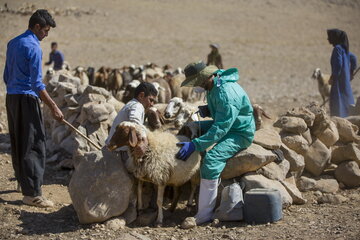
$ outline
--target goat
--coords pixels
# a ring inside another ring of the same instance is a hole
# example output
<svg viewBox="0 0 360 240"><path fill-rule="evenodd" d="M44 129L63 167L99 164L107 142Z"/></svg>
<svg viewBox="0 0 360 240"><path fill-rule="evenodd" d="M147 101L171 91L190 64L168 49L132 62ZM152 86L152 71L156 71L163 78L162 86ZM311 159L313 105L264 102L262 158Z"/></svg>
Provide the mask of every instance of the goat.
<svg viewBox="0 0 360 240"><path fill-rule="evenodd" d="M125 145L129 147L133 161L135 167L133 173L136 178L140 180L138 187L138 208L142 209L142 181L147 181L156 185L158 189L157 194L157 201L158 213L156 221L157 225L161 225L163 221L163 212L162 207L163 203L164 191L167 185L176 187L182 185L193 177L199 171L201 155L196 151L191 154L187 161L178 160L175 156L179 149L176 145L176 143L189 140L186 136L176 136L170 133L157 131L152 132L135 123L129 122L123 122L118 125L107 147L111 151Z"/></svg>
<svg viewBox="0 0 360 240"><path fill-rule="evenodd" d="M330 75L321 73L320 68L316 68L313 73L311 78L318 81L318 88L320 93L323 100L323 102L321 106L325 105L325 104L328 100L328 98L330 94L330 89L331 87L329 83Z"/></svg>

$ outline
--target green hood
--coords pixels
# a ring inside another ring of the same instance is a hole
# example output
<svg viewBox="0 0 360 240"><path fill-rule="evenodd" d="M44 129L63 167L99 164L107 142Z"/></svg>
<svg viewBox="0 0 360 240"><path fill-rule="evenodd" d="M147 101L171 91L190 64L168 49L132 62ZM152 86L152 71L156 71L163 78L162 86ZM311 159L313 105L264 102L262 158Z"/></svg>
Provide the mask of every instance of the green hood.
<svg viewBox="0 0 360 240"><path fill-rule="evenodd" d="M239 74L237 68L231 68L226 70L222 69L215 71L214 73L218 74L217 75L214 80L214 84L218 87L225 82L237 82L239 79Z"/></svg>

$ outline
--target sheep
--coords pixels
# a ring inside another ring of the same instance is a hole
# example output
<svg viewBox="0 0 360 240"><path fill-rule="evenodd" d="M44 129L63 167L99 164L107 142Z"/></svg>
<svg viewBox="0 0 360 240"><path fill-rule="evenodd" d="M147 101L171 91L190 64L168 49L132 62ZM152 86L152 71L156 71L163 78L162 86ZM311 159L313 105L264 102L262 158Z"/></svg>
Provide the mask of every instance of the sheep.
<svg viewBox="0 0 360 240"><path fill-rule="evenodd" d="M109 75L108 83L107 86L107 90L111 91L114 97L115 95L116 97L117 92L120 91L121 88L123 84L123 79L121 73L119 69L112 69Z"/></svg>
<svg viewBox="0 0 360 240"><path fill-rule="evenodd" d="M133 78L130 72L130 67L124 66L122 70L122 71L121 75L122 73L123 83L121 89L124 90L125 90L126 86L133 80Z"/></svg>
<svg viewBox="0 0 360 240"><path fill-rule="evenodd" d="M95 73L95 81L94 85L100 87L107 89L106 88L109 76L111 69L103 66Z"/></svg>
<svg viewBox="0 0 360 240"><path fill-rule="evenodd" d="M135 123L129 122L122 122L117 126L116 130L107 147L111 151L125 145L129 147L133 162L135 167L133 173L136 178L140 180L138 187L138 209L142 208L141 188L142 186L141 181L147 181L156 185L158 189L157 194L157 201L158 213L156 221L156 225L161 225L163 221L163 212L162 207L165 187L169 185L176 187L182 185L193 177L199 170L201 157L198 151L194 151L186 161L179 160L175 156L179 149L176 145L177 142L190 141L187 137L178 135L176 136L170 133L157 131L152 132Z"/></svg>
<svg viewBox="0 0 360 240"><path fill-rule="evenodd" d="M331 87L329 83L330 75L321 73L320 68L316 68L313 73L311 78L318 81L318 88L320 93L323 100L323 102L321 106L325 105L325 104L328 100L328 98L330 94L330 89Z"/></svg>
<svg viewBox="0 0 360 240"><path fill-rule="evenodd" d="M194 114L197 110L196 106L191 105L187 103L187 104L183 102L182 98L177 97L173 97L170 101L164 112L164 117L167 119L176 117L174 123L176 128L181 128L181 127L190 117L193 121L197 121L199 120L197 116L197 115Z"/></svg>
<svg viewBox="0 0 360 240"><path fill-rule="evenodd" d="M185 101L190 101L191 99L192 92L192 88L186 87L181 87L181 83L185 80L185 75L183 74L178 74L174 76L168 76L169 79L168 82L169 83L172 95L172 97L179 97L183 99Z"/></svg>
<svg viewBox="0 0 360 240"><path fill-rule="evenodd" d="M165 123L165 120L161 112L155 107L150 107L146 112L145 117L147 120L148 126L150 130L160 129Z"/></svg>
<svg viewBox="0 0 360 240"><path fill-rule="evenodd" d="M89 79L86 71L83 67L79 66L74 69L74 74L72 75L79 78L82 85L89 85Z"/></svg>
<svg viewBox="0 0 360 240"><path fill-rule="evenodd" d="M125 104L131 100L133 98L134 98L135 93L135 89L140 85L140 81L135 79L136 80L132 80L127 86L123 95L122 102L126 103Z"/></svg>
<svg viewBox="0 0 360 240"><path fill-rule="evenodd" d="M146 81L151 83L155 86L156 86L158 91L157 102L160 103L167 103L170 101L171 97L171 91L170 87L168 83L165 79L161 78L151 79L152 78L147 78Z"/></svg>

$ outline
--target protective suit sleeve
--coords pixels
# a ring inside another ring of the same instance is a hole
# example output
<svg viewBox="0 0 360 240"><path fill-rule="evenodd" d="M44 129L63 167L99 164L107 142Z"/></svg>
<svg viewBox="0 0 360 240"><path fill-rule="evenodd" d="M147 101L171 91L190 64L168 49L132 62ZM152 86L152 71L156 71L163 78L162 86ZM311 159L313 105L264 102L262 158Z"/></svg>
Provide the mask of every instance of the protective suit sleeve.
<svg viewBox="0 0 360 240"><path fill-rule="evenodd" d="M229 131L237 117L240 111L233 105L229 103L229 97L226 92L222 89L223 90L219 90L219 97L217 101L214 117L214 122L206 133L200 137L193 140L192 141L195 145L197 151L203 151L224 137Z"/></svg>

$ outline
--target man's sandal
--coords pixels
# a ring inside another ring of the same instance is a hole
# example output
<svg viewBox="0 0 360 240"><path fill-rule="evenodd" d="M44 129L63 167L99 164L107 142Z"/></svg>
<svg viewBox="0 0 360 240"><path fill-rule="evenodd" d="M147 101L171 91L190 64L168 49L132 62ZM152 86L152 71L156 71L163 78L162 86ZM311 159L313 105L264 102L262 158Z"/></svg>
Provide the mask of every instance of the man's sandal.
<svg viewBox="0 0 360 240"><path fill-rule="evenodd" d="M34 206L42 208L53 207L54 205L55 204L51 201L41 196L32 197L28 196L24 196L23 201L23 203L32 206Z"/></svg>

